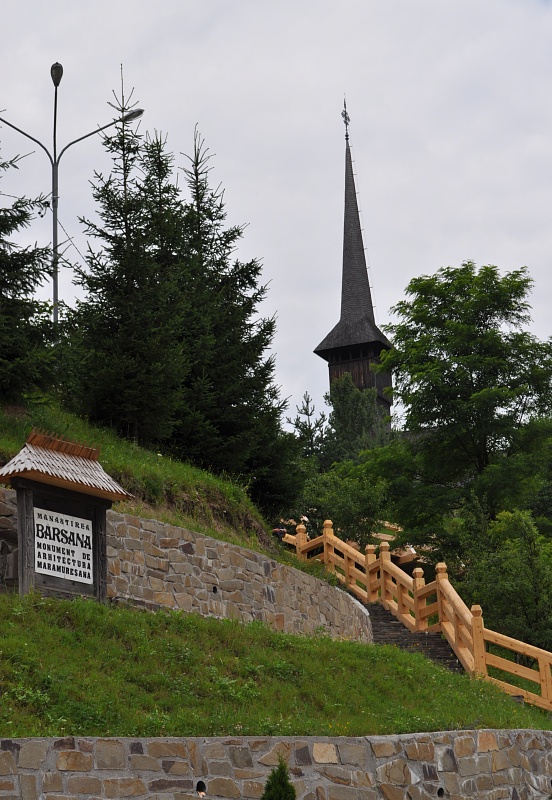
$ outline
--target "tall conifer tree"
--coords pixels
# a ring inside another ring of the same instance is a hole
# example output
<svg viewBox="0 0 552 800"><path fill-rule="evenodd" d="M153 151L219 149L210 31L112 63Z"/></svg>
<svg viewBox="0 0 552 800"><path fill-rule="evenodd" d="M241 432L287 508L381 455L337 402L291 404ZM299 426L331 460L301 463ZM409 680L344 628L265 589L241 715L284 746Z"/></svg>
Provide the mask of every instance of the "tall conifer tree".
<svg viewBox="0 0 552 800"><path fill-rule="evenodd" d="M210 155L196 129L193 154L185 171L190 197L186 225L188 234L186 281L194 299L184 330L190 369L184 384L184 400L180 423L172 438L172 446L178 454L202 466L244 477L250 485L252 496L267 506L276 507L295 490L296 473L290 466L295 450L294 438L281 430L281 416L285 405L274 382L274 356L266 354L274 336L275 320L258 316L259 306L266 295L266 287L259 284L261 265L257 259L243 262L233 256L243 232L242 226L225 226L226 214L222 190L211 188L209 183Z"/></svg>
<svg viewBox="0 0 552 800"><path fill-rule="evenodd" d="M238 477L250 486L252 497L271 510L284 504L294 492L296 476L291 466L295 452L295 438L281 429L281 417L284 406L274 381L274 357L268 354L276 322L258 314L267 289L259 284L261 265L256 259L243 263L233 255L243 230L240 226L227 226L222 191L209 187L209 154L196 131L193 154L185 173L190 199L184 202L173 174L173 160L162 137L143 138L122 123L105 144L113 159L113 169L108 178L96 173L92 189L99 208L100 222L85 221L87 233L101 245L89 250L86 269L77 270L78 282L86 288L87 297L69 317L66 356L73 378L67 389L80 411L142 442L164 442L164 447L178 457L214 471ZM129 109L123 100L117 108L119 116Z"/></svg>
<svg viewBox="0 0 552 800"><path fill-rule="evenodd" d="M174 263L174 239L180 237L182 210L177 188L171 183L172 159L166 152L162 138L145 139L122 121L114 135L105 139L106 148L113 158L113 169L108 177L95 173L93 195L99 206L100 222L85 221L87 235L100 242L100 249L89 248L86 269L77 269L77 280L88 293L69 319L73 352L73 393L80 408L94 420L112 425L124 434L145 443L164 440L172 433L180 403L182 383L186 368L182 355L181 336L185 307L179 272ZM119 116L129 111L129 107L123 97L117 108Z"/></svg>
<svg viewBox="0 0 552 800"><path fill-rule="evenodd" d="M40 197L34 200L20 197L0 210L0 401L19 401L27 391L47 386L50 377L53 352L47 345L52 333L47 305L35 300L33 296L36 289L50 273L50 252L48 248L22 247L15 244L10 237L29 225L35 213L43 213L47 205L44 198ZM0 172L17 166L18 157L7 161L0 161Z"/></svg>

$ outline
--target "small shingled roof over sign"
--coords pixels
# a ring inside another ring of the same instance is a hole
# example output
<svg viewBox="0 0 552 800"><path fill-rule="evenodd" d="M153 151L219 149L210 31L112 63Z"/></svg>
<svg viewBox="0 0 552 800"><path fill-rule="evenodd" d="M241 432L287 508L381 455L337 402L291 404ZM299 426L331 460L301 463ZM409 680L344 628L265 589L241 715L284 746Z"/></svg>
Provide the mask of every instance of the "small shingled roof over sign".
<svg viewBox="0 0 552 800"><path fill-rule="evenodd" d="M21 451L0 470L0 483L6 483L15 477L21 477L113 501L131 498L132 496L104 471L98 460L100 450L75 442L67 441L46 433L33 430Z"/></svg>

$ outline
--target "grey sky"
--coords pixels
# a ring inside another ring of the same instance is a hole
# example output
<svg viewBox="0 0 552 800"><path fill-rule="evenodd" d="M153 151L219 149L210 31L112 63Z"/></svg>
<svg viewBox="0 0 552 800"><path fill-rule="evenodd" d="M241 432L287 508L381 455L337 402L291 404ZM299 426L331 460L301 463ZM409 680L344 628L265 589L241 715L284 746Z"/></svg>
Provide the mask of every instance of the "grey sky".
<svg viewBox="0 0 552 800"><path fill-rule="evenodd" d="M59 90L58 144L62 145L109 120L111 91L118 88L121 62L127 84L146 111L140 130L164 131L174 152L190 152L196 122L214 156L213 181L224 185L229 223L248 223L239 256L262 258L269 291L264 314L277 314L276 377L293 410L307 389L320 409L327 386L327 365L311 352L339 318L344 166L344 130L340 114L345 93L351 120L350 133L378 324L389 322L389 308L401 299L411 277L468 259L509 270L527 264L534 279L533 329L542 339L551 335L548 308L552 287L552 6L536 0L269 0L99 0L86 4L68 0L21 0L3 5L0 108L7 119L50 144L53 90L48 69L59 60L66 70ZM60 220L82 250L86 245L76 216L94 214L88 183L94 171L110 168L99 141L94 137L66 152L60 167ZM33 195L50 190L48 159L38 150L0 182L0 192ZM37 148L3 126L0 137L3 158ZM35 223L28 236L44 244L51 240L51 216ZM59 294L69 301L74 292L66 269Z"/></svg>

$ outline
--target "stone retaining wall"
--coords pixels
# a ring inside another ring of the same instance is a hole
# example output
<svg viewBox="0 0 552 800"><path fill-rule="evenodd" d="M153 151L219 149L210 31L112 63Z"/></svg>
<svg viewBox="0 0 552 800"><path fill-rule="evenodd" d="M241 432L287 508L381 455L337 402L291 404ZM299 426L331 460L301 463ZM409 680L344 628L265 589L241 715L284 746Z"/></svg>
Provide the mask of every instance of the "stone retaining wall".
<svg viewBox="0 0 552 800"><path fill-rule="evenodd" d="M302 634L313 634L320 630L333 637L372 642L372 632L368 612L360 603L342 590L255 552L190 531L153 520L146 520L109 511L107 515L108 598L114 601L124 601L150 609L171 608L219 618L231 618L246 622L260 620L281 631ZM17 533L15 491L0 489L0 581L5 586L15 586L17 578Z"/></svg>
<svg viewBox="0 0 552 800"><path fill-rule="evenodd" d="M199 791L212 798L259 800L270 770L277 764L279 754L287 761L298 800L433 800L437 798L488 800L543 800L551 795L552 759L552 732L483 730L379 737L329 739L312 737L278 738L254 737L232 738L145 739L123 738L5 739L0 742L0 800L78 800L106 798L135 798L139 800L197 800Z"/></svg>
<svg viewBox="0 0 552 800"><path fill-rule="evenodd" d="M372 632L368 612L359 602L341 590L298 570L281 564L259 553L186 530L159 522L108 512L108 598L126 600L151 608L167 607L219 618L233 618L245 622L260 620L279 630L292 633L313 634L321 630L333 637L372 642Z"/></svg>

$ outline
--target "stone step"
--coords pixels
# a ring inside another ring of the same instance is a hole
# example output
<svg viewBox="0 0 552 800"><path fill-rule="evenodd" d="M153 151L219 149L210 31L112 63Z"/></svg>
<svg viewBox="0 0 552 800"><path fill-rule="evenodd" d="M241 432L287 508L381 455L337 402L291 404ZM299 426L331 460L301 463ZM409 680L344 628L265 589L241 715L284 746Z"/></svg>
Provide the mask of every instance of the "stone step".
<svg viewBox="0 0 552 800"><path fill-rule="evenodd" d="M463 668L446 639L440 633L430 633L422 632L412 633L389 611L379 603L371 603L366 605L370 615L374 640L374 644L389 644L411 652L420 652L428 658L454 672L464 672Z"/></svg>

